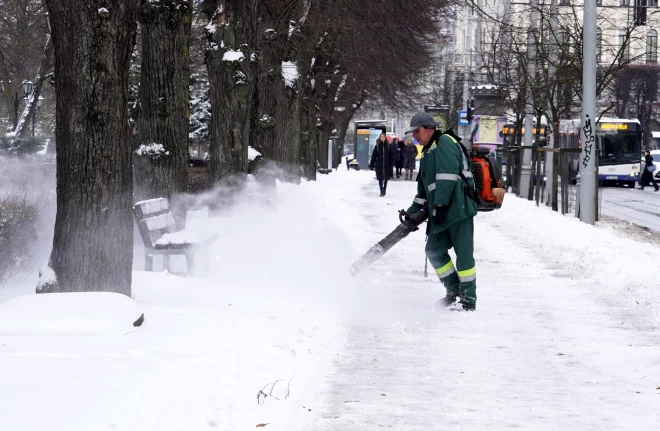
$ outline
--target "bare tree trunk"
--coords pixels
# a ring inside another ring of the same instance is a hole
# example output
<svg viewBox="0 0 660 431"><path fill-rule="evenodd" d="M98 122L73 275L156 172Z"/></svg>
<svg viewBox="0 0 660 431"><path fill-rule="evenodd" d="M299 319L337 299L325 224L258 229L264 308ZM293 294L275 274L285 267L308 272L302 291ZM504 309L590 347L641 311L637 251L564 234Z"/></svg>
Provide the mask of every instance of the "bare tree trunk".
<svg viewBox="0 0 660 431"><path fill-rule="evenodd" d="M134 195L137 200L162 197L171 198L176 194L187 192L188 178L189 87L190 68L189 63L189 43L192 15L192 3L188 0L166 0L148 1L143 0L138 17L141 25L142 51L140 89L140 107L138 119L138 146L134 169L136 190Z"/></svg>
<svg viewBox="0 0 660 431"><path fill-rule="evenodd" d="M313 103L308 100L303 99L304 106L302 107L301 126L300 160L301 160L302 172L304 178L310 181L316 180L317 167L318 141L319 130L316 126L316 118Z"/></svg>
<svg viewBox="0 0 660 431"><path fill-rule="evenodd" d="M209 74L210 94L212 109L212 121L210 146L209 175L210 184L215 185L224 179L244 177L247 171L247 159L248 145L252 132L251 127L254 87L254 68L252 57L255 46L257 11L258 0L203 0L203 10L211 22L207 28L208 46L206 52L206 62Z"/></svg>
<svg viewBox="0 0 660 431"><path fill-rule="evenodd" d="M339 153L343 155L343 149L348 128L351 120L357 111L366 100L368 93L363 89L357 92L357 99L344 104L344 110L339 112L339 115L335 116L335 120L337 131L337 143L340 150Z"/></svg>
<svg viewBox="0 0 660 431"><path fill-rule="evenodd" d="M287 109L278 111L277 121L283 118L287 126L278 129L278 140L280 144L277 153L277 157L284 165L286 176L282 179L288 182L299 183L301 178L300 154L301 140L301 106L302 102L300 96L302 92L287 88L285 94L285 99L282 103Z"/></svg>
<svg viewBox="0 0 660 431"><path fill-rule="evenodd" d="M55 275L43 272L36 292L102 291L117 292L130 296L133 249L131 134L128 121L128 83L130 59L135 36L139 0L114 1L110 10L104 8L107 1L47 0L51 21L54 46L57 102L56 158L57 164L57 210L52 253L49 264Z"/></svg>
<svg viewBox="0 0 660 431"><path fill-rule="evenodd" d="M3 100L5 107L8 116L13 118L12 116L14 112L13 95L12 89L8 83L11 81L4 54L0 49L0 79L2 82L2 91L4 100Z"/></svg>
<svg viewBox="0 0 660 431"><path fill-rule="evenodd" d="M50 33L46 39L43 56L40 65L39 69L34 80L32 92L28 98L25 106L20 116L17 120L17 124L14 131L15 136L26 137L31 129L28 127L29 121L37 107L38 98L42 92L43 84L52 66L53 45Z"/></svg>

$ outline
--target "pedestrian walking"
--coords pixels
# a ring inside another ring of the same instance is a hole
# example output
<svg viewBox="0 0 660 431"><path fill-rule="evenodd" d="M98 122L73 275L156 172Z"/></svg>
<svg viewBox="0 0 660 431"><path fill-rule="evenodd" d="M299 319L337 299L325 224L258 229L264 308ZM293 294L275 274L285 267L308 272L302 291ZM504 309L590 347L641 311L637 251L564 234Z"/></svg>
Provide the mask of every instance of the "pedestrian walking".
<svg viewBox="0 0 660 431"><path fill-rule="evenodd" d="M387 183L391 176L394 162L394 154L390 144L387 140L385 133L382 133L379 137L373 151L369 168L375 170L379 184L381 197L385 196L386 193Z"/></svg>
<svg viewBox="0 0 660 431"><path fill-rule="evenodd" d="M428 218L427 233L426 254L446 290L446 296L436 303L436 307L449 306L458 310L476 310L476 267L473 253L474 217L477 213L477 204L467 196L465 187L474 187L474 181L470 166L470 162L460 143L460 139L450 131L441 132L436 126L435 121L426 111L413 115L408 132L412 132L413 136L423 147L418 177L417 194L407 212L406 218L414 223L419 224ZM455 267L449 254L450 247L454 249L457 258Z"/></svg>
<svg viewBox="0 0 660 431"><path fill-rule="evenodd" d="M643 172L640 180L641 184L641 189L643 191L645 186L649 185L649 182L653 184L655 191L659 191L659 187L654 177L654 171L657 169L653 162L653 158L650 154L650 152L647 148L645 151L645 168Z"/></svg>
<svg viewBox="0 0 660 431"><path fill-rule="evenodd" d="M405 144L403 140L399 140L396 144L395 150L396 150L396 179L399 179L401 176L404 163L404 154Z"/></svg>
<svg viewBox="0 0 660 431"><path fill-rule="evenodd" d="M412 139L407 139L405 145L403 152L403 167L406 171L405 180L413 180L413 172L416 167L416 158L418 153L417 148L413 143Z"/></svg>

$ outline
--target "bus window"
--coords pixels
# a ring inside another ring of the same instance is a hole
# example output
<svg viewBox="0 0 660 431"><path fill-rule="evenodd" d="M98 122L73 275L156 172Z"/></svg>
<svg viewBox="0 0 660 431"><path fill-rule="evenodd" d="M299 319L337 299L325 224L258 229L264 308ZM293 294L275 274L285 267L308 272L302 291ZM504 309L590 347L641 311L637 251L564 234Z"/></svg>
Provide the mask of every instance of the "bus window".
<svg viewBox="0 0 660 431"><path fill-rule="evenodd" d="M623 163L637 159L640 149L640 143L636 133L614 133L612 134L601 134L598 138L600 153L600 159L601 165L606 165L610 164Z"/></svg>

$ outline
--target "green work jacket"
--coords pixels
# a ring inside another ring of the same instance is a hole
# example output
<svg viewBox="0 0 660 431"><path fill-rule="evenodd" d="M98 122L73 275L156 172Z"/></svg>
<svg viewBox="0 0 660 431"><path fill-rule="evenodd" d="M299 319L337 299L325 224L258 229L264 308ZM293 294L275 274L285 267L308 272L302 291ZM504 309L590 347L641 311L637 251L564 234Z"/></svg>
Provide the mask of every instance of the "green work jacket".
<svg viewBox="0 0 660 431"><path fill-rule="evenodd" d="M443 231L457 222L473 217L477 214L477 204L465 194L464 183L458 172L462 172L471 187L475 186L469 162L462 151L460 144L452 137L437 130L427 145L423 148L419 172L417 179L417 194L408 210L411 214L423 208L429 213L429 233L435 234ZM445 221L439 225L433 222L432 217L433 210L436 205L449 206Z"/></svg>

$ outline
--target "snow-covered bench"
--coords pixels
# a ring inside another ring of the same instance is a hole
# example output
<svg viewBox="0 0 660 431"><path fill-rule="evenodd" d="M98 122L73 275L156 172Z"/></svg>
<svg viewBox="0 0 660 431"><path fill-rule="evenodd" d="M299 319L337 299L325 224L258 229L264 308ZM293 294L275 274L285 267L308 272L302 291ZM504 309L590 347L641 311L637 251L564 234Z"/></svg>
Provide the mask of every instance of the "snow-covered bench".
<svg viewBox="0 0 660 431"><path fill-rule="evenodd" d="M210 235L190 230L177 231L174 218L170 210L169 202L165 197L137 202L133 207L135 219L141 236L145 246L145 271L153 271L153 255L163 255L163 269L170 271L170 255L185 255L188 273L192 275L195 271L195 256L198 252L207 250L209 244L215 239L217 235Z"/></svg>

